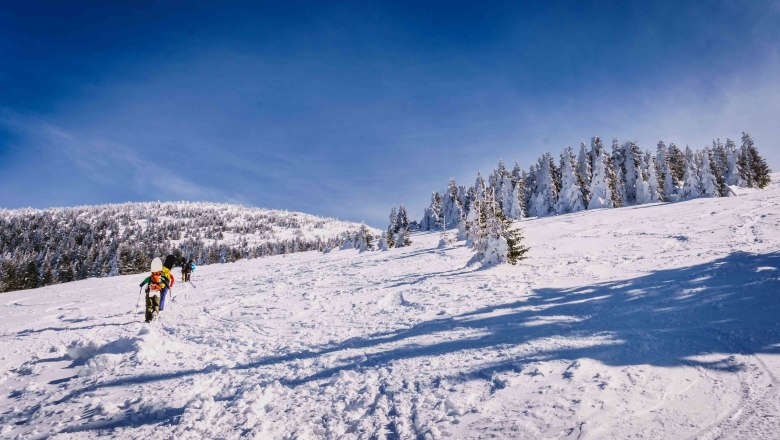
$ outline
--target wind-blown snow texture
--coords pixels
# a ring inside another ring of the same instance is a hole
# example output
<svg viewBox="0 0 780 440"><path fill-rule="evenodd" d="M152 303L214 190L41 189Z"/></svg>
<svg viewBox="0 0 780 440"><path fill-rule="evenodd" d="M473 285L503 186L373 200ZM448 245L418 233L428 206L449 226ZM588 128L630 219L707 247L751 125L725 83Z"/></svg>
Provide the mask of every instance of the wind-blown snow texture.
<svg viewBox="0 0 780 440"><path fill-rule="evenodd" d="M426 437L485 438L493 436L517 438L778 438L780 430L780 186L765 190L743 190L738 197L584 212L522 222L531 252L519 266L466 266L472 254L461 241L439 248L439 234L414 234L412 246L383 252L336 251L326 254L311 252L198 268L192 279L198 286L176 285L174 300L155 325L143 325L141 311L133 311L141 275L89 280L0 295L0 363L0 424L3 438L26 437L90 438L108 434L120 438L415 438Z"/></svg>

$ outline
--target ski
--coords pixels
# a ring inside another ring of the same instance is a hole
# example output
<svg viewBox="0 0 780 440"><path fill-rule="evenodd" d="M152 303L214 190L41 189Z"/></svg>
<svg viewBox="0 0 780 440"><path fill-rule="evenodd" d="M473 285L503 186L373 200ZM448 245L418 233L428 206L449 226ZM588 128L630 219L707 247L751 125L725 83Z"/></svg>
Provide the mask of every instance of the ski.
<svg viewBox="0 0 780 440"><path fill-rule="evenodd" d="M192 284L192 287L197 288L197 286L191 281L187 281L187 284L188 282L191 286Z"/></svg>

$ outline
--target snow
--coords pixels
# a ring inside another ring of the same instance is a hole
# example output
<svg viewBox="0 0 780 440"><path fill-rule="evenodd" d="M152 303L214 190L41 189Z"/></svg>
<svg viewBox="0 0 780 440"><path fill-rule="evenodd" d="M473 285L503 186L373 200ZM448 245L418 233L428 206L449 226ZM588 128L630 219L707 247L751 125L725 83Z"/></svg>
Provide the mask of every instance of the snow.
<svg viewBox="0 0 780 440"><path fill-rule="evenodd" d="M192 275L197 286L176 283L173 300L156 323L144 326L142 311L135 309L142 274L81 281L0 295L0 435L4 438L242 438L569 438L592 439L615 438L778 438L780 427L780 322L780 186L764 190L738 190L738 196L590 211L521 221L531 252L518 266L467 264L473 253L449 231L444 242L440 233L411 234L412 246L380 252L335 249L329 253L308 252L201 267Z"/></svg>

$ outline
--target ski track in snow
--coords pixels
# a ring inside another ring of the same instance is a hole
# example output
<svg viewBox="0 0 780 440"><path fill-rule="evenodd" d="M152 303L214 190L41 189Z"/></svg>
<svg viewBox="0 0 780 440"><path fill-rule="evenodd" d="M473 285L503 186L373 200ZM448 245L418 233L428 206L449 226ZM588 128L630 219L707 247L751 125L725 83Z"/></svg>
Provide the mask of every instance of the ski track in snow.
<svg viewBox="0 0 780 440"><path fill-rule="evenodd" d="M144 325L136 287L144 275L97 279L4 294L0 303L0 438L226 438L291 439L546 438L591 439L627 438L732 439L780 438L780 297L780 186L762 191L743 190L738 197L592 211L523 221L531 257L517 266L467 266L471 253L460 241L438 249L438 233L414 234L412 247L381 252L334 251L328 254L309 252L198 268L192 277L197 285L176 284L175 297L154 325Z"/></svg>

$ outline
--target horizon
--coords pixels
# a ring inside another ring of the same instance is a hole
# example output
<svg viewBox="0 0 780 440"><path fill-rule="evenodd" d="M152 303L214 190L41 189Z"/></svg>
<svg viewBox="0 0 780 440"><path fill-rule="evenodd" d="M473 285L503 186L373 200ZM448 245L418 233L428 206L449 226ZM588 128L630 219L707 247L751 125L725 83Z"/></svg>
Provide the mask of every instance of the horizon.
<svg viewBox="0 0 780 440"><path fill-rule="evenodd" d="M38 2L6 7L0 15L0 87L0 206L7 209L65 207L138 202L210 202L298 212L385 227L392 206L404 205L419 220L432 192L444 190L450 177L469 186L478 172L489 173L500 160L527 169L543 152L557 153L593 136L636 141L643 150L654 150L658 140L699 148L717 138L738 140L742 131L750 132L773 171L780 171L780 144L776 118L780 97L780 1L693 5L670 2L618 4L554 2L538 5L391 2L326 4L314 2L208 5L204 3L85 5Z"/></svg>

